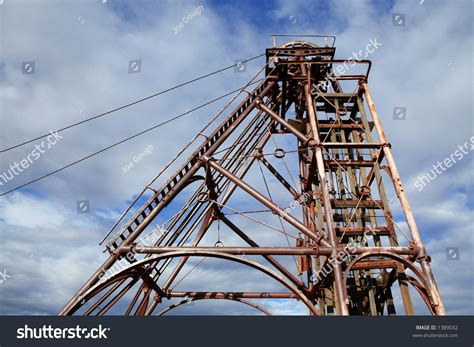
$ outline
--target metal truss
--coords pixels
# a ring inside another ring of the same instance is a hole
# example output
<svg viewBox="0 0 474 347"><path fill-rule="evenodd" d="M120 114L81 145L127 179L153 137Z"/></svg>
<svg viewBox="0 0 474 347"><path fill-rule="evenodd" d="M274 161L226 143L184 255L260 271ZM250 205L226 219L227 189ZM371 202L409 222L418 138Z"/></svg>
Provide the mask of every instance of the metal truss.
<svg viewBox="0 0 474 347"><path fill-rule="evenodd" d="M205 139L160 188L155 188L156 178L141 192L104 238L108 258L61 311L62 315L103 315L108 313L130 315L160 315L190 302L211 299L232 300L252 307L264 314L272 314L257 302L271 299L294 300L306 306L309 315L390 315L396 313L392 289L398 283L403 310L406 315L415 314L409 287L413 286L434 316L446 314L430 265L430 259L426 252L367 83L371 62L366 60L350 62L334 59L335 47L302 41L290 41L279 47L267 48L266 53L265 78L235 107L210 134L200 133L194 139ZM208 283L209 290L178 291L173 288L187 276L185 268L195 256L237 263L263 273L282 287L285 291L221 291L218 281ZM408 227L404 233L394 221L385 186L386 180L392 183ZM262 232L273 232L275 242L257 243L254 236ZM230 234L241 242L223 245L220 234ZM217 242L205 241L213 228L218 228ZM347 72L364 70L356 74L337 74L337 66L344 66ZM399 244L398 237L404 237L405 246ZM251 205L254 211L243 211ZM263 181L255 183L261 174ZM287 245L276 241L287 240ZM171 304L168 300L181 300Z"/></svg>

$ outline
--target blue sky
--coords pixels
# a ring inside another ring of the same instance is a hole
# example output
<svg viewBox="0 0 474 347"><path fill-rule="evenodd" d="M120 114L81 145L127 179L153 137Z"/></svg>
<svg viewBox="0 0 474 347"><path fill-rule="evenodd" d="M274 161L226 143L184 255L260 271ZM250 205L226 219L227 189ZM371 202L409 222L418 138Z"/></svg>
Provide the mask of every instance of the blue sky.
<svg viewBox="0 0 474 347"><path fill-rule="evenodd" d="M433 268L449 314L473 314L473 243L472 152L467 155L419 192L414 185L418 177L430 171L435 163L447 157L473 135L472 108L472 1L417 1L243 1L238 3L226 1L70 1L5 1L0 8L0 149L93 115L263 52L271 43L270 33L336 34L336 57L345 59L375 38L383 45L369 57L373 62L369 84L393 151L426 246L433 259ZM104 254L97 243L127 204L159 170L226 101L220 101L179 120L0 199L0 271L6 268L12 277L0 285L0 314L55 314L100 264ZM65 132L63 138L27 170L0 188L2 192L56 169L145 128L243 85L264 64L262 58L248 63L246 72L236 74L231 70ZM244 269L210 261L187 285L201 284L211 272L225 284L235 281L227 270L234 269L237 277L245 274ZM198 303L192 307L182 307L178 313L219 312L227 309L236 314L254 312L231 303ZM0 174L14 161L22 159L34 148L32 144L0 155ZM125 175L121 168L150 144L156 149ZM298 305L269 302L266 307L277 313L304 313ZM175 34L174 28L199 5L205 7L200 15L194 17ZM134 59L142 60L142 73L128 74L128 62ZM78 214L75 207L78 200L90 200L91 213ZM393 120L393 107L406 107L406 121ZM35 74L23 75L21 68L24 61L35 61ZM406 22L404 27L393 26L393 13L404 13ZM458 261L447 260L446 249L450 247L458 248L460 256ZM262 278L249 273L248 288L256 288ZM401 213L394 208L397 224L406 229Z"/></svg>

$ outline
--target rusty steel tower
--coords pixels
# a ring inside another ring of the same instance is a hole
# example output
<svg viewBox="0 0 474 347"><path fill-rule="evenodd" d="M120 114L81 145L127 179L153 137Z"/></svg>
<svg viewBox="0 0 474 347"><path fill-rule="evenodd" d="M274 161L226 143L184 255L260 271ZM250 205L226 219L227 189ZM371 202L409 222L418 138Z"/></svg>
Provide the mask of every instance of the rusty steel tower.
<svg viewBox="0 0 474 347"><path fill-rule="evenodd" d="M396 315L393 288L399 287L401 314L415 315L411 294L419 295L433 315L446 314L430 265L430 258L425 250L391 151L367 83L371 64L370 60L348 61L335 59L334 37L313 35L311 40L323 41L319 44L303 41L290 41L277 46L276 39L283 35L273 35L274 45L266 50L266 63L260 72L265 74L261 80L252 79L139 194L101 242L106 244L108 258L61 311L62 315L101 315L109 313L129 315L160 315L189 302L210 299L232 300L255 308L266 314L272 314L257 303L271 299L293 300L311 315ZM200 262L189 270L185 270L197 257L237 263L264 274L269 282L276 281L283 291L222 291L219 281L209 281L207 290L190 289L178 291L174 289ZM390 187L398 199L406 221L405 232L395 224L388 198ZM156 186L159 176L170 167L177 169L160 187ZM232 111L228 110L230 104L240 102ZM401 237L407 240L403 247L398 243ZM194 144L194 152L185 153Z"/></svg>

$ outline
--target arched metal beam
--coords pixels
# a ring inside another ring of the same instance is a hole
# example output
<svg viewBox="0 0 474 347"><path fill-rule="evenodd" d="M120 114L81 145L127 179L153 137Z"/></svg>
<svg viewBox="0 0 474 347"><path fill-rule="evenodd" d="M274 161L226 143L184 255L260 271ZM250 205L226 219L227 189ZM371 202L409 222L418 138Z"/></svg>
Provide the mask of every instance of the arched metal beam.
<svg viewBox="0 0 474 347"><path fill-rule="evenodd" d="M187 303L202 300L226 300L238 302L252 307L260 311L266 315L271 316L272 314L268 311L261 307L253 303L243 299L237 298L194 298L190 300L185 299L179 302L169 306L157 313L157 316L161 316L173 309L181 306Z"/></svg>
<svg viewBox="0 0 474 347"><path fill-rule="evenodd" d="M436 313L433 307L430 303L429 295L427 291L417 279L411 276L405 274L406 280L413 285L423 299L427 307L431 313L432 315L436 315Z"/></svg>
<svg viewBox="0 0 474 347"><path fill-rule="evenodd" d="M139 276L140 268L150 263L164 259L177 258L188 256L200 256L230 260L241 264L249 266L264 273L279 282L296 295L297 299L301 300L308 308L312 315L320 315L309 298L292 283L283 276L261 264L235 255L226 254L215 251L201 251L197 252L181 251L177 251L154 255L131 264L112 276L104 280L105 276L82 296L78 298L68 311L64 314L72 315L87 301L101 291L117 281L126 277L134 277Z"/></svg>
<svg viewBox="0 0 474 347"><path fill-rule="evenodd" d="M361 260L368 257L373 256L384 256L392 259L401 263L410 269L419 279L423 283L421 283L412 277L409 281L415 288L420 294L422 298L432 313L433 315L435 311L434 309L435 303L433 303L432 297L428 289L427 281L424 275L413 263L399 255L388 251L382 251L373 250L361 254L355 258L348 264L343 277L343 283L347 283L348 275L354 265Z"/></svg>

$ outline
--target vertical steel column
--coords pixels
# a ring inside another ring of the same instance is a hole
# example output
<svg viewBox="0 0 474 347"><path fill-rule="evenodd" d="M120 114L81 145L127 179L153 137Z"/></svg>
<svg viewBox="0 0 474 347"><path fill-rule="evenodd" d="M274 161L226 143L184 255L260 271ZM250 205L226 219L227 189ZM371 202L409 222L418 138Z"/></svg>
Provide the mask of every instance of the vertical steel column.
<svg viewBox="0 0 474 347"><path fill-rule="evenodd" d="M390 169L391 175L397 195L400 201L407 223L409 229L416 245L419 247L420 251L418 259L420 263L429 285L426 289L430 291L434 301L436 315L446 315L446 311L439 292L424 246L421 240L420 234L411 209L394 160L391 150L389 146L384 146L383 149L386 159ZM380 140L383 143L387 143L387 141L370 92L367 84L364 80L360 86L363 88L365 97L376 129Z"/></svg>
<svg viewBox="0 0 474 347"><path fill-rule="evenodd" d="M378 191L383 204L386 217L387 226L393 225L393 223L387 214L390 208L386 191L384 184L382 180L382 175L380 165L375 162L373 167L375 180ZM399 279L399 286L406 315L414 315L415 313L411 297L409 291L408 283L406 279ZM371 142L375 142L373 138L364 107L361 95L358 95L357 100L358 107L361 118L367 137L367 141ZM392 237L389 237L390 246L399 246L396 234ZM399 273L405 275L403 264L398 264L397 269ZM375 154L375 150L370 149L370 152Z"/></svg>
<svg viewBox="0 0 474 347"><path fill-rule="evenodd" d="M312 132L312 138L316 144L314 149L324 206L328 236L330 245L334 248L332 257L336 259L337 257L336 243L337 243L333 219L333 214L329 192L327 188L327 182L325 169L319 132L316 121L316 112L314 108L313 100L310 91L310 69L308 69L308 80L304 87L305 92L308 116ZM346 301L346 286L343 282L343 274L341 265L338 261L334 266L334 280L335 294L337 306L337 311L339 315L349 315L349 312Z"/></svg>

